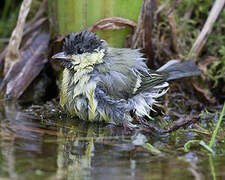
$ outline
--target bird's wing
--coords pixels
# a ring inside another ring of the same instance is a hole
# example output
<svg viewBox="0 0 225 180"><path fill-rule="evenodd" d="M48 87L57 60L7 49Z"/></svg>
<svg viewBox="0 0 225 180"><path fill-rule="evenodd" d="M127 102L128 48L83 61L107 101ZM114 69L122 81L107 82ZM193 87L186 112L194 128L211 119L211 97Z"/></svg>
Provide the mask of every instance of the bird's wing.
<svg viewBox="0 0 225 180"><path fill-rule="evenodd" d="M142 76L140 78L140 83L135 92L134 91L135 96L136 94L148 91L157 90L162 89L168 86L168 83L166 82L167 78L167 74L166 73L154 72L152 71L151 73L150 71L147 73L142 73Z"/></svg>
<svg viewBox="0 0 225 180"><path fill-rule="evenodd" d="M142 56L142 54L137 50L114 48L109 48L107 52L109 53L105 56L104 64L98 65L97 69L98 73L98 77L100 78L99 84L104 91L110 96L114 98L123 99L127 99L133 96L134 91L136 91L137 87L135 86L139 86L139 81L141 74L141 72L148 72L148 69L146 65L145 60Z"/></svg>
<svg viewBox="0 0 225 180"><path fill-rule="evenodd" d="M103 90L110 96L114 98L123 99L127 99L132 97L141 92L150 91L154 87L160 85L164 83L166 79L164 74L160 72L150 72L146 65L146 63L142 53L140 53L138 49L130 49L122 48L124 49L116 48L109 48L107 56L105 58L105 65L99 65L98 70L100 73L100 85Z"/></svg>
<svg viewBox="0 0 225 180"><path fill-rule="evenodd" d="M105 63L97 66L96 69L97 85L95 92L95 95L98 100L98 105L101 110L103 115L106 114L106 117L114 117L111 119L121 119L124 113L129 111L135 109L135 113L139 116L148 116L149 112L152 108L152 104L156 103L156 99L166 93L167 89L163 89L169 85L165 81L165 75L160 72L150 72L146 65L145 60L142 55L139 50L123 49L118 49L110 48L107 55L104 60Z"/></svg>

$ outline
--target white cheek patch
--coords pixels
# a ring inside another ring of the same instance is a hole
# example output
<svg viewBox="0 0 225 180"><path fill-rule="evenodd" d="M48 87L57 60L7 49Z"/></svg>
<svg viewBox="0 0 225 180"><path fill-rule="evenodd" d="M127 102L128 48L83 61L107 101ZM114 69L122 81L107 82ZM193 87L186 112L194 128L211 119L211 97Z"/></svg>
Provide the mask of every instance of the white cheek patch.
<svg viewBox="0 0 225 180"><path fill-rule="evenodd" d="M89 53L89 52L77 55L73 55L72 57L72 61L71 61L74 66L74 70L84 69L94 65L97 64L102 63L104 62L103 58L105 54L105 50L103 49L99 50L98 48L97 50L91 53Z"/></svg>

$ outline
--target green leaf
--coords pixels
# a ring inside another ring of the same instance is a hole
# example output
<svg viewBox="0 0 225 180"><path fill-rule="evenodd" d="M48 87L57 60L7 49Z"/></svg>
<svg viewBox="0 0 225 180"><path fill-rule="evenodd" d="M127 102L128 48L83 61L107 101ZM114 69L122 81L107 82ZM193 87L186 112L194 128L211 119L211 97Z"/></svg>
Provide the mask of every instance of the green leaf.
<svg viewBox="0 0 225 180"><path fill-rule="evenodd" d="M187 152L191 151L190 150L191 145L194 144L198 144L202 146L203 148L212 153L214 153L214 151L202 140L192 140L188 141L187 143L185 143L184 147L184 151Z"/></svg>
<svg viewBox="0 0 225 180"><path fill-rule="evenodd" d="M214 151L210 148L212 147L209 147L202 139L199 144L205 148L207 150L212 153L214 153Z"/></svg>
<svg viewBox="0 0 225 180"><path fill-rule="evenodd" d="M200 143L200 140L190 140L186 143L185 143L184 147L184 151L187 152L189 152L190 148L192 144Z"/></svg>
<svg viewBox="0 0 225 180"><path fill-rule="evenodd" d="M141 146L148 150L152 153L157 154L162 154L162 152L149 143L146 143Z"/></svg>
<svg viewBox="0 0 225 180"><path fill-rule="evenodd" d="M218 131L221 123L223 119L223 117L225 113L225 102L224 105L219 119L216 126L210 141L209 147L212 148L214 142Z"/></svg>

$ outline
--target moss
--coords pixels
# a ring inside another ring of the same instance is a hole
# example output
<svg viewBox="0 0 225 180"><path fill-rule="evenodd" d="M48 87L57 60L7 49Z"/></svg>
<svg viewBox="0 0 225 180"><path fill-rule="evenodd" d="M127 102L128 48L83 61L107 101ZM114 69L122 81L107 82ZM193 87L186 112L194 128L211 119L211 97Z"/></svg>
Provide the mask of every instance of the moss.
<svg viewBox="0 0 225 180"><path fill-rule="evenodd" d="M198 36L206 21L210 11L214 2L213 0L206 1L190 0L185 0L175 5L177 6L174 8L173 15L176 19L177 37L177 45L179 48L180 58L186 59L191 48L193 44ZM225 15L225 11L222 11L219 17L215 23L212 30L207 42L203 48L197 60L198 61L204 60L207 56L211 56L216 57L220 61L215 61L211 63L205 76L208 82L213 85L211 90L220 88L219 94L225 93L225 84L224 86L225 78ZM156 23L155 30L153 35L155 39L154 42L156 47L155 50L156 59L163 60L168 60L176 57L176 55L173 51L171 41L171 29L169 28L168 15L166 14L170 6L174 2L171 0L164 10L162 10L158 16L158 22ZM188 19L184 16L189 12L191 15ZM165 0L161 4L166 4ZM217 96L216 94L213 95Z"/></svg>

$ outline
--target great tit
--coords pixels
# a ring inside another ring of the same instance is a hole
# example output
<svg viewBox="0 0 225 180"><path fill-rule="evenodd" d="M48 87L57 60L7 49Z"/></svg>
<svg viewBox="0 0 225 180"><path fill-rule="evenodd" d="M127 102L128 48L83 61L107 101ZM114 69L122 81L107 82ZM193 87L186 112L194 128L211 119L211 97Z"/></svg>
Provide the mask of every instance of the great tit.
<svg viewBox="0 0 225 180"><path fill-rule="evenodd" d="M151 118L149 115L150 111L153 110L153 104L157 102L157 98L162 96L168 91L168 85L167 81L189 76L193 76L201 74L193 60L181 63L177 60L171 60L156 71L150 70L146 65L145 59L139 49L119 48L115 48L109 47L107 43L101 39L94 33L85 30L77 33L72 33L65 38L63 45L63 51L54 55L52 59L60 59L61 64L64 68L62 78L60 98L60 105L73 116L77 116L81 119L88 121L102 121L119 125L128 124L131 126L135 126L133 123L132 111L136 117L144 117Z"/></svg>

